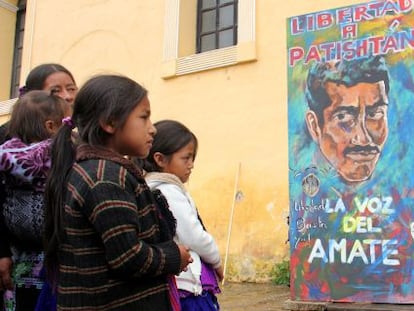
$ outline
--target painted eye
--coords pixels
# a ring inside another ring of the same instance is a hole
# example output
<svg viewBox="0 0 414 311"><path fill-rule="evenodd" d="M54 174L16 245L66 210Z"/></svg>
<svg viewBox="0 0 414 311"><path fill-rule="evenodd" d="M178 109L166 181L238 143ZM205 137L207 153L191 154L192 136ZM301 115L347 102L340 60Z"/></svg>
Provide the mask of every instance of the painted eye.
<svg viewBox="0 0 414 311"><path fill-rule="evenodd" d="M333 119L339 122L346 123L346 122L350 122L354 120L354 116L348 112L344 111L339 111L333 115Z"/></svg>
<svg viewBox="0 0 414 311"><path fill-rule="evenodd" d="M341 120L345 119L345 114L343 113L339 113L341 114L337 114L336 117L338 120L343 121Z"/></svg>
<svg viewBox="0 0 414 311"><path fill-rule="evenodd" d="M367 113L367 114L369 118L374 120L378 120L384 117L385 113L385 111L383 109L379 108L375 110Z"/></svg>

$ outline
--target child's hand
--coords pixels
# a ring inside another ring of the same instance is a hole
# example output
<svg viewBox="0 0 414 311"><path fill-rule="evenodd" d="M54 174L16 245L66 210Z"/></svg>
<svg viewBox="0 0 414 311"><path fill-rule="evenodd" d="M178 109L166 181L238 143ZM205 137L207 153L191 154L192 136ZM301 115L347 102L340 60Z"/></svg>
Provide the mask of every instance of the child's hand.
<svg viewBox="0 0 414 311"><path fill-rule="evenodd" d="M11 258L9 257L5 257L0 259L0 290L8 290L6 289L12 290L13 288L13 284L11 276L12 268L13 263Z"/></svg>
<svg viewBox="0 0 414 311"><path fill-rule="evenodd" d="M215 272L219 281L221 282L223 280L224 276L224 271L222 266L221 266L217 268L216 267Z"/></svg>
<svg viewBox="0 0 414 311"><path fill-rule="evenodd" d="M178 245L180 251L181 261L180 271L186 271L187 269L188 264L192 263L193 261L193 260L189 252L189 248L182 245Z"/></svg>

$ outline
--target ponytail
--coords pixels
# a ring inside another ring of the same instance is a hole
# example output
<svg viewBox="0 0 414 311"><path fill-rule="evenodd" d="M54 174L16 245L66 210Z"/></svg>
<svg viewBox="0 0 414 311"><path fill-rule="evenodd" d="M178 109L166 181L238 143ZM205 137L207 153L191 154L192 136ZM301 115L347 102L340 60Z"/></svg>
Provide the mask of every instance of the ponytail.
<svg viewBox="0 0 414 311"><path fill-rule="evenodd" d="M75 147L72 141L72 127L64 123L55 136L52 144L51 155L51 168L49 173L45 191L45 220L44 237L45 259L45 265L47 278L54 288L56 288L58 273L58 253L64 232L64 224L63 213L67 188L67 182L68 173L72 166L75 160Z"/></svg>

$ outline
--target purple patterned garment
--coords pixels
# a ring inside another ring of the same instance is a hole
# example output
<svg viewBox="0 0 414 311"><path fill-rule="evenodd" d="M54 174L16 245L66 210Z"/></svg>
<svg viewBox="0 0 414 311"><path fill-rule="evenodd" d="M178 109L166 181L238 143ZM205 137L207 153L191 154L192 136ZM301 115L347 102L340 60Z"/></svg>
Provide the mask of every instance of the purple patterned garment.
<svg viewBox="0 0 414 311"><path fill-rule="evenodd" d="M2 216L8 229L13 236L21 241L29 242L30 243L34 242L41 245L42 241L43 213L43 197L47 174L51 164L50 153L51 139L27 145L17 138L13 138L0 146L0 172L4 173L6 196L2 211Z"/></svg>
<svg viewBox="0 0 414 311"><path fill-rule="evenodd" d="M50 139L28 145L24 143L18 138L13 138L0 145L0 171L6 173L10 180L7 180L8 184L10 181L12 185L17 185L31 184L34 190L43 192L44 190L47 173L51 166L50 153L50 147L51 141Z"/></svg>
<svg viewBox="0 0 414 311"><path fill-rule="evenodd" d="M51 165L50 153L51 139L28 145L17 138L13 138L0 145L0 172L5 178L6 197L2 210L2 215L4 222L12 237L11 246L13 265L12 276L15 288L35 288L39 290L43 285L43 278L40 274L43 264L43 254L41 250L43 221L43 197L47 175ZM4 311L15 311L15 291L5 291L4 298ZM29 250L14 243L15 239L33 245L38 245L39 251Z"/></svg>

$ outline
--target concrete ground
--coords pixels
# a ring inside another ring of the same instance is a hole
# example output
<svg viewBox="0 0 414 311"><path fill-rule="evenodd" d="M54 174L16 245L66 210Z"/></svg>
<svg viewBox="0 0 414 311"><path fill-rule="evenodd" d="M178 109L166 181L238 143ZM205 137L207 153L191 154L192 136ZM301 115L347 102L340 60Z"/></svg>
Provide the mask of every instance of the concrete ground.
<svg viewBox="0 0 414 311"><path fill-rule="evenodd" d="M222 293L218 295L219 303L222 311L260 311L275 310L282 311L283 303L289 299L289 287L285 286L280 286L269 283L225 283L223 287L221 285Z"/></svg>
<svg viewBox="0 0 414 311"><path fill-rule="evenodd" d="M410 305L354 303L339 303L317 302L312 303L292 301L290 299L289 287L285 286L280 286L269 283L226 283L221 287L222 293L218 295L219 303L222 311L313 311L353 311L357 310L368 311L414 311L414 304Z"/></svg>

